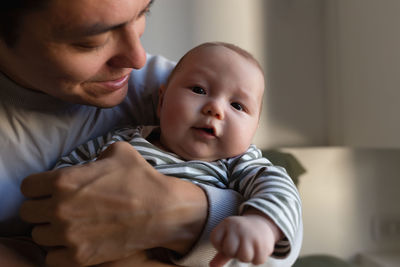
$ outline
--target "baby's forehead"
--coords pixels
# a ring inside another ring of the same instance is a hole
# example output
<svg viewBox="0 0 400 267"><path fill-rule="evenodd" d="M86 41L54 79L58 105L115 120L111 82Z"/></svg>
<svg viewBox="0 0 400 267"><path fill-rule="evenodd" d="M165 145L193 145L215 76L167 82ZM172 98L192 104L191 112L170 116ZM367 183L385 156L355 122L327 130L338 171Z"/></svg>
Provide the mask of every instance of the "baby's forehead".
<svg viewBox="0 0 400 267"><path fill-rule="evenodd" d="M248 73L246 74L234 74L243 77L249 77L251 74L251 79L258 81L260 83L257 87L259 91L258 96L259 94L261 99L264 92L265 83L264 85L264 73L262 68L256 59L249 53L241 48L234 45L223 43L204 43L188 51L180 60L171 74L170 78L180 71L183 71L185 77L194 75L193 70L196 74L200 70L204 70L207 72L211 72L220 71L226 69L224 65L221 69L221 64L225 64L229 69L229 65L237 63L243 71ZM220 79L222 74L217 75ZM213 77L215 75L209 75ZM257 75L257 79L254 75Z"/></svg>
<svg viewBox="0 0 400 267"><path fill-rule="evenodd" d="M225 64L242 64L246 65L249 64L253 66L258 70L261 75L262 79L264 79L264 71L259 63L251 54L244 50L238 47L234 46L216 45L214 43L208 44L200 45L190 50L180 59L175 68L172 74L175 73L179 69L186 66L194 64L203 65L209 67L213 67L217 68L221 65L218 63ZM211 62L218 62L214 66ZM251 70L255 70L252 67Z"/></svg>
<svg viewBox="0 0 400 267"><path fill-rule="evenodd" d="M189 54L193 52L200 51L207 53L207 51L212 52L216 50L226 50L232 52L232 55L237 55L246 60L254 64L261 72L264 76L264 71L262 67L258 61L251 53L244 49L240 47L230 43L219 42L215 42L213 43L205 43L191 49L187 54Z"/></svg>

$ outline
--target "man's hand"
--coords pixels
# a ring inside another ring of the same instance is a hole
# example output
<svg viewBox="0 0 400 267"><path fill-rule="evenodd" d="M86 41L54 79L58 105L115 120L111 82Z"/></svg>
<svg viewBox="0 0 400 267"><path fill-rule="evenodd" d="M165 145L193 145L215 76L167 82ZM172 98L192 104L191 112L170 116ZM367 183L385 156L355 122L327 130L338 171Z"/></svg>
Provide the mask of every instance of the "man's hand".
<svg viewBox="0 0 400 267"><path fill-rule="evenodd" d="M20 212L22 219L37 224L32 231L33 240L41 245L51 247L45 262L51 266L64 267L92 265L125 258L137 251L154 247L166 247L182 253L187 251L200 233L207 215L207 202L204 192L198 187L188 182L162 175L149 165L131 145L123 142L117 142L109 147L96 162L42 173L26 177L21 186L21 192L30 199L22 205Z"/></svg>

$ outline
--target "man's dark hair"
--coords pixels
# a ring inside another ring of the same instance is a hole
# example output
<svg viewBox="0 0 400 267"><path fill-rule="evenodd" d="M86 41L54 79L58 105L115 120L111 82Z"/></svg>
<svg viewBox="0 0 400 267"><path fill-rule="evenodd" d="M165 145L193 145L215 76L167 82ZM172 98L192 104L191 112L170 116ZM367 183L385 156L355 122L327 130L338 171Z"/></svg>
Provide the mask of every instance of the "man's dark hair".
<svg viewBox="0 0 400 267"><path fill-rule="evenodd" d="M19 28L22 20L25 15L32 11L40 9L44 7L51 0L2 0L2 3L0 5L0 38L10 47L14 46L18 39L19 35Z"/></svg>

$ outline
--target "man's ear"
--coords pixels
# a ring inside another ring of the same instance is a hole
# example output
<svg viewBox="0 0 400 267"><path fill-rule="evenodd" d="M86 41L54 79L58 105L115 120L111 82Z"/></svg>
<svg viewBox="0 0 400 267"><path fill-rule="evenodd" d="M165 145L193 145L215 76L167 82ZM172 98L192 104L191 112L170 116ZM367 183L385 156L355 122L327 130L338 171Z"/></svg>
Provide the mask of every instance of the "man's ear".
<svg viewBox="0 0 400 267"><path fill-rule="evenodd" d="M163 103L164 97L164 95L166 88L164 84L162 84L159 89L159 95L158 99L157 114L158 118L160 118L161 108Z"/></svg>

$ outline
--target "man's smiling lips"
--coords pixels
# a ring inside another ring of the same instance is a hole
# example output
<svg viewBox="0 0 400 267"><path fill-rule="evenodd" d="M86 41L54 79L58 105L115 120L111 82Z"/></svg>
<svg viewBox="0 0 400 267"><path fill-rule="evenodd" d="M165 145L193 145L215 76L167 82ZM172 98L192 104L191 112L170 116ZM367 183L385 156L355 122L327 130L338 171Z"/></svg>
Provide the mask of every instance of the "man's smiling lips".
<svg viewBox="0 0 400 267"><path fill-rule="evenodd" d="M117 90L121 88L127 84L130 74L130 73L127 74L114 80L112 80L97 82L97 83L108 90L113 91Z"/></svg>

